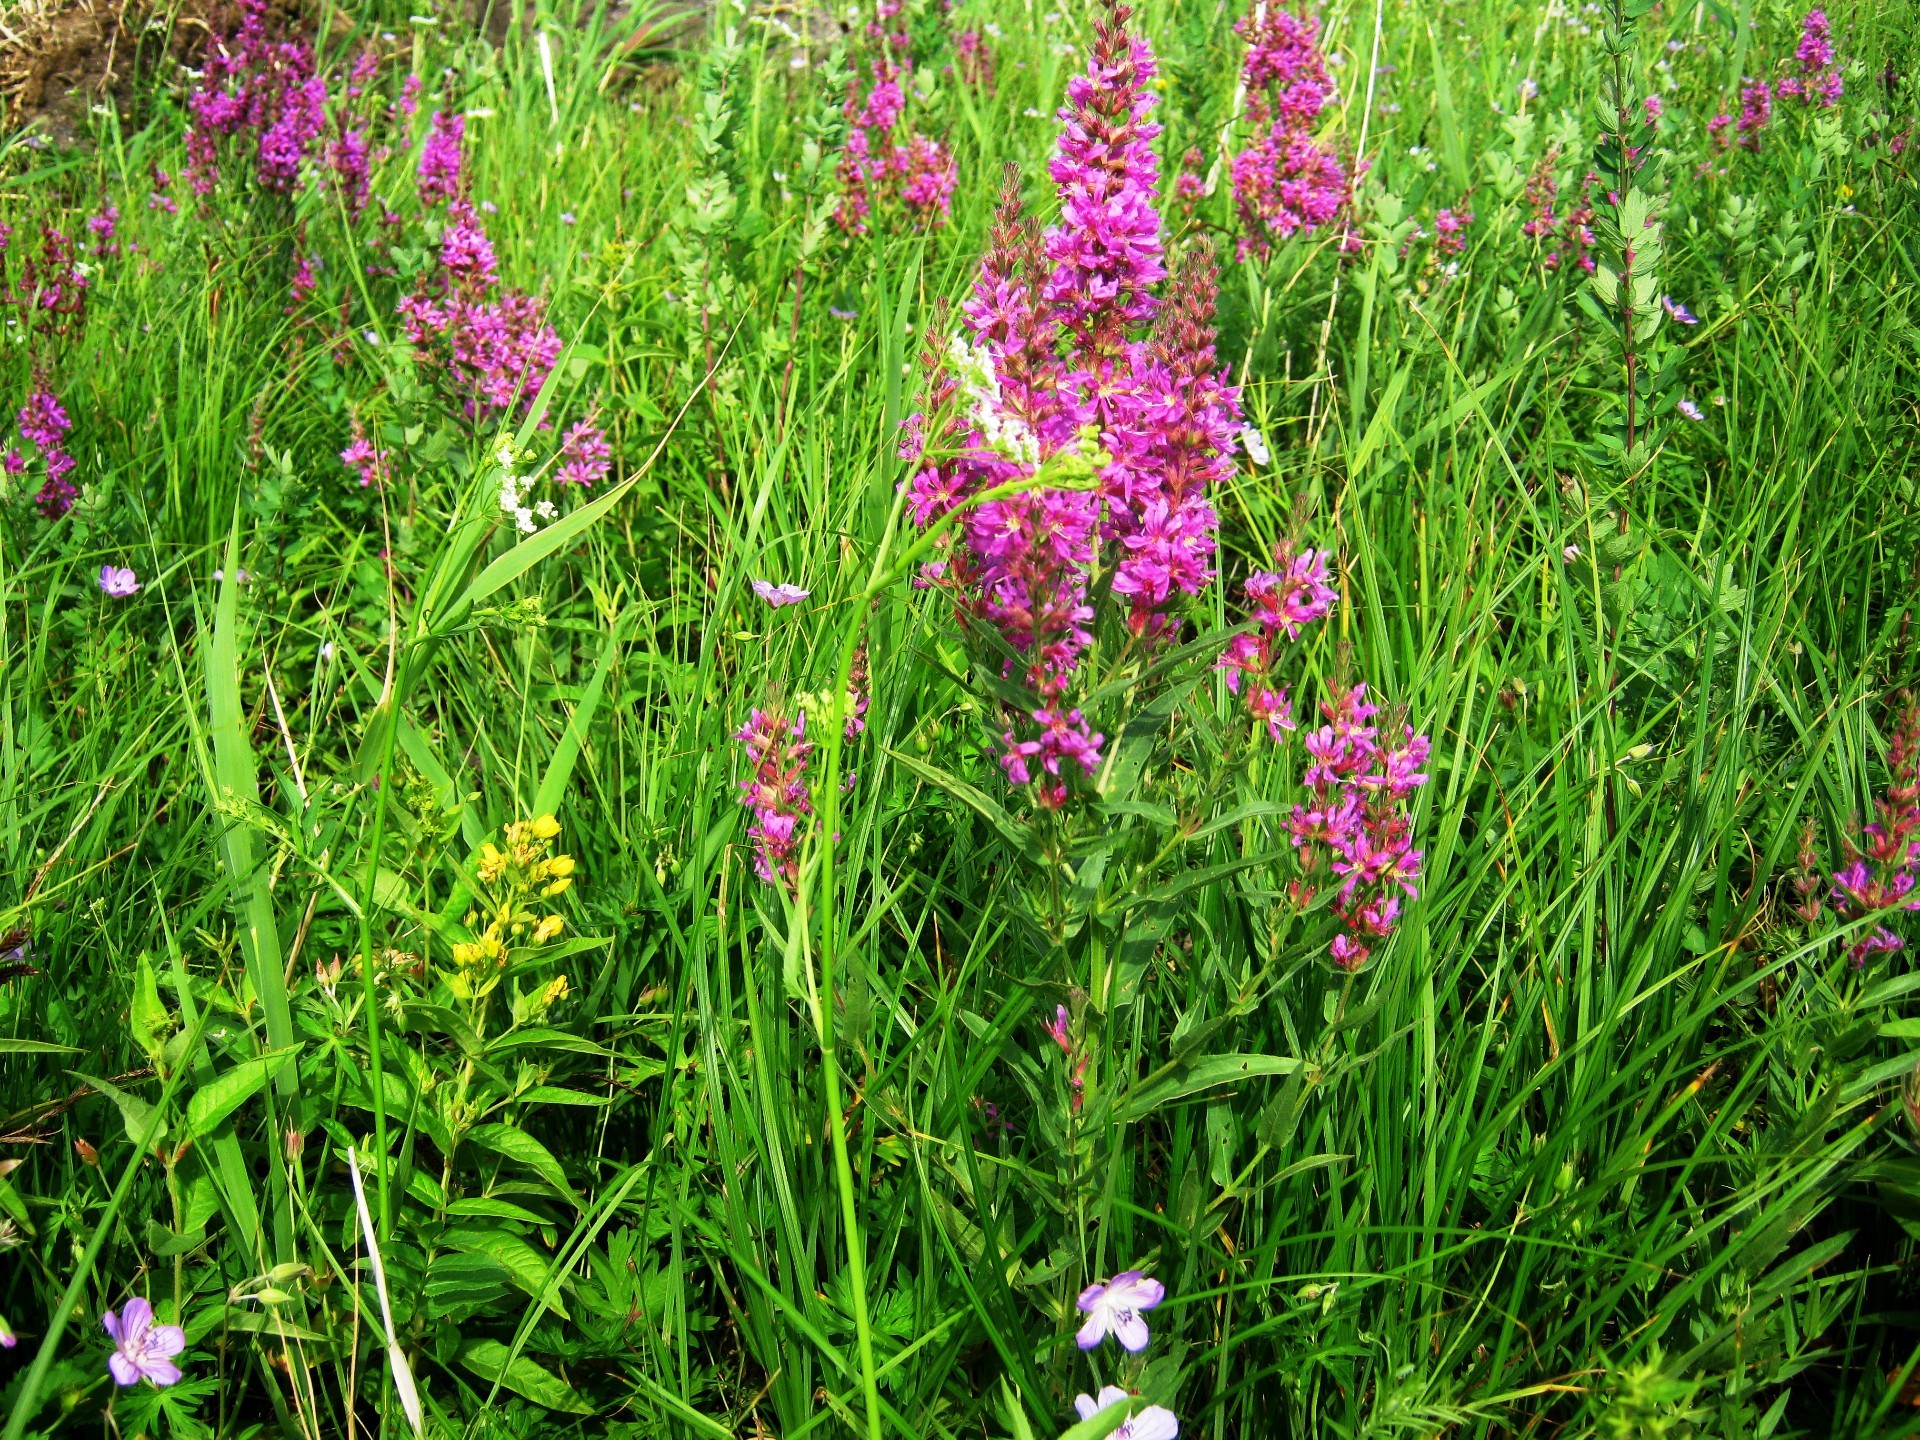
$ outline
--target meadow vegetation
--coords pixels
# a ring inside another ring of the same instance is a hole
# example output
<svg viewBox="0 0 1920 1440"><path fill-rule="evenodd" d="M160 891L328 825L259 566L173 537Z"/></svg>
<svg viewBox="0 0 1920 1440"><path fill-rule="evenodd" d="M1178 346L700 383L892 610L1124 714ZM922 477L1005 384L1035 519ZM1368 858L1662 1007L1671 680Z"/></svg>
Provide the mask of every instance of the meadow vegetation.
<svg viewBox="0 0 1920 1440"><path fill-rule="evenodd" d="M633 4L472 8L243 1L141 51L69 141L17 113L0 139L0 1313L6 1440L35 1436L1200 1437L1890 1437L1920 1433L1920 982L1907 947L1920 865L1920 495L1920 17L1911 4L1150 0L861 0L845 10L730 0L691 18Z"/></svg>

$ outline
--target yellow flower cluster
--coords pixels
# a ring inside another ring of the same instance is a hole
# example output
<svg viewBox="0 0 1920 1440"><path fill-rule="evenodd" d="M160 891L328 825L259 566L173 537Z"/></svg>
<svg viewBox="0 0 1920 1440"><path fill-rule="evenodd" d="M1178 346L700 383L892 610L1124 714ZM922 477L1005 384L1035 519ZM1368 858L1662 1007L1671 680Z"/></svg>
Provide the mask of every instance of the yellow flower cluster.
<svg viewBox="0 0 1920 1440"><path fill-rule="evenodd" d="M504 970L512 947L542 945L557 937L565 927L564 917L554 912L539 916L529 907L536 901L556 899L572 886L575 863L571 855L550 853L561 826L552 815L544 815L532 820L512 822L505 827L505 850L489 841L483 845L476 868L480 882L496 892L476 939L452 946L454 962L464 971ZM468 913L465 921L470 930L480 926L482 911Z"/></svg>

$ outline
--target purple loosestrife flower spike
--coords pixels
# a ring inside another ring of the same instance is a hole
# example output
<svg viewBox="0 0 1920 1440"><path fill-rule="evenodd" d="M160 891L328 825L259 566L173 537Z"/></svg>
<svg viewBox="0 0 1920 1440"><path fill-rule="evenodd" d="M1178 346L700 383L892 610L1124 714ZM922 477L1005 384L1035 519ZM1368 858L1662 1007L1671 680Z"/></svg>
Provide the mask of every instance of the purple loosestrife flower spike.
<svg viewBox="0 0 1920 1440"><path fill-rule="evenodd" d="M141 587L132 568L103 565L99 573L98 584L103 594L111 598L127 598L138 592Z"/></svg>
<svg viewBox="0 0 1920 1440"><path fill-rule="evenodd" d="M1088 68L1068 82L1068 104L1057 113L1064 129L1050 172L1062 199L1061 221L1047 232L1046 255L1052 266L1046 298L1058 308L1062 325L1076 338L1090 369L1119 355L1130 327L1151 319L1157 306L1150 288L1164 276L1159 215L1155 208L1157 164L1151 144L1162 128L1146 119L1157 99L1151 87L1158 67L1145 40L1126 31L1130 9L1118 5L1096 20Z"/></svg>
<svg viewBox="0 0 1920 1440"><path fill-rule="evenodd" d="M778 608L799 603L810 596L810 591L788 583L777 584L761 579L755 579L750 583L754 593L772 608Z"/></svg>
<svg viewBox="0 0 1920 1440"><path fill-rule="evenodd" d="M431 118L431 131L423 147L416 178L418 194L424 205L455 198L460 191L465 117L461 113L435 111Z"/></svg>
<svg viewBox="0 0 1920 1440"><path fill-rule="evenodd" d="M1141 1271L1127 1271L1117 1275L1107 1282L1087 1287L1078 1298L1077 1306L1088 1318L1077 1332L1076 1341L1081 1350L1092 1350L1110 1333L1129 1353L1138 1353L1146 1348L1151 1335L1142 1314L1161 1303L1166 1295L1163 1283L1146 1277Z"/></svg>
<svg viewBox="0 0 1920 1440"><path fill-rule="evenodd" d="M1119 1440L1175 1440L1179 1433L1178 1420L1171 1412L1160 1406L1147 1406L1126 1420L1109 1434ZM1133 1397L1120 1387L1110 1385L1102 1388L1097 1398L1082 1393L1076 1396L1075 1409L1081 1420L1086 1421L1114 1406L1127 1404Z"/></svg>
<svg viewBox="0 0 1920 1440"><path fill-rule="evenodd" d="M155 1325L151 1304L144 1298L135 1297L128 1300L119 1315L109 1309L103 1317L103 1325L116 1347L108 1359L108 1367L116 1383L123 1387L135 1385L144 1378L162 1387L174 1384L183 1374L170 1357L182 1352L186 1345L184 1332L179 1325Z"/></svg>

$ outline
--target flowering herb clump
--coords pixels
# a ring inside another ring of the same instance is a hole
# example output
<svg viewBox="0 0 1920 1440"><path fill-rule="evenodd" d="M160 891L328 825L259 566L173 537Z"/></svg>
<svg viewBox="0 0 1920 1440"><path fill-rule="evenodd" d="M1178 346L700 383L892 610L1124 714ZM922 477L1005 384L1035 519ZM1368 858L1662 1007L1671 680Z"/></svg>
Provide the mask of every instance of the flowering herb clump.
<svg viewBox="0 0 1920 1440"><path fill-rule="evenodd" d="M558 358L562 343L537 299L501 284L496 273L496 255L473 207L461 199L450 203L438 253L438 267L398 304L409 341L437 366L468 420L489 420L508 413L523 413L529 408Z"/></svg>
<svg viewBox="0 0 1920 1440"><path fill-rule="evenodd" d="M867 233L877 204L896 202L919 229L936 229L946 225L958 179L957 161L946 143L915 130L907 117L912 42L908 30L890 27L900 19L903 0L879 0L874 18L866 27L866 36L878 53L869 62L865 88L857 74L850 82L844 108L848 129L838 168L842 192L835 220L848 233Z"/></svg>
<svg viewBox="0 0 1920 1440"><path fill-rule="evenodd" d="M79 495L67 476L77 463L63 447L72 423L62 404L43 382L36 385L15 417L21 438L37 449L44 466L44 479L33 499L43 518L53 520L65 515ZM26 471L28 463L18 449L9 449L0 459L0 465L9 477Z"/></svg>
<svg viewBox="0 0 1920 1440"><path fill-rule="evenodd" d="M1093 576L1105 566L1129 635L1147 647L1178 631L1182 602L1211 582L1215 544L1211 486L1231 471L1239 404L1213 352L1214 273L1210 251L1197 245L1181 258L1164 301L1153 288L1168 276L1156 199L1154 58L1145 41L1127 32L1128 9L1114 6L1097 21L1088 67L1069 84L1061 142L1049 170L1061 200L1060 220L1042 234L1022 214L1016 181L1010 178L959 335L928 348L928 412L944 418L930 440L915 417L902 452L919 463L907 498L915 522L924 528L972 502L926 579L946 589L966 621L988 628L1009 656L1004 665L1040 702L1012 718L1001 762L1015 783L1032 783L1043 808L1065 805L1071 770L1094 773L1103 741L1070 700L1082 654L1093 641ZM1054 474L1078 481L978 503L988 489Z"/></svg>
<svg viewBox="0 0 1920 1440"><path fill-rule="evenodd" d="M240 152L262 189L285 194L298 189L309 150L326 129L327 84L317 72L312 46L301 40L273 40L268 34L266 0L241 0L239 28L211 44L200 85L187 102L192 119L186 135L189 185L197 196L208 197L220 183L222 149Z"/></svg>
<svg viewBox="0 0 1920 1440"><path fill-rule="evenodd" d="M1318 44L1319 22L1315 17L1299 18L1277 4L1260 3L1234 29L1249 44L1241 75L1245 101L1242 118L1252 138L1231 163L1235 206L1241 225L1239 258L1268 255L1274 243L1334 222L1350 199L1351 176L1337 153L1320 143L1312 132L1334 91Z"/></svg>
<svg viewBox="0 0 1920 1440"><path fill-rule="evenodd" d="M1779 97L1800 99L1804 104L1827 108L1835 107L1844 92L1844 81L1836 65L1829 20L1823 10L1815 8L1803 17L1801 38L1795 54L1795 73L1781 80L1777 88Z"/></svg>
<svg viewBox="0 0 1920 1440"><path fill-rule="evenodd" d="M1875 800L1876 818L1861 829L1861 843L1846 842L1846 864L1832 875L1828 899L1837 919L1846 923L1895 910L1920 911L1920 895L1914 895L1916 879L1920 877L1920 704L1910 696L1904 698L1888 747L1888 780L1884 792ZM1821 918L1819 860L1810 823L1800 845L1796 914L1809 926ZM1877 924L1849 946L1848 961L1856 968L1863 967L1871 954L1897 952L1905 947L1904 939L1882 924Z"/></svg>
<svg viewBox="0 0 1920 1440"><path fill-rule="evenodd" d="M805 710L790 722L778 710L754 709L734 738L743 746L751 773L740 784L742 803L755 817L748 833L754 845L754 868L764 882L792 887L798 880L803 817L812 812L811 791L806 779L807 762L814 746L805 739Z"/></svg>

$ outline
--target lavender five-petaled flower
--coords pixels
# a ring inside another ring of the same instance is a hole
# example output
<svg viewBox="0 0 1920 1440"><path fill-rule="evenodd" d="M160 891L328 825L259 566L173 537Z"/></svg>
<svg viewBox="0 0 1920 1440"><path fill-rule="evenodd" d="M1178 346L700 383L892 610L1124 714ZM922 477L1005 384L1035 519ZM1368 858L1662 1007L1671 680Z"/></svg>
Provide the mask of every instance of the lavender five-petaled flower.
<svg viewBox="0 0 1920 1440"><path fill-rule="evenodd" d="M135 1297L128 1301L118 1316L110 1309L103 1317L103 1326L115 1342L115 1350L108 1358L109 1369L116 1383L124 1387L135 1385L144 1377L162 1388L178 1381L183 1373L170 1358L184 1350L187 1341L180 1325L154 1325L152 1307L145 1298Z"/></svg>
<svg viewBox="0 0 1920 1440"><path fill-rule="evenodd" d="M1175 1440L1179 1432L1177 1417L1161 1406L1147 1406L1129 1418L1109 1434L1119 1440ZM1097 1398L1082 1393L1076 1396L1075 1409L1083 1422L1116 1405L1125 1405L1133 1397L1119 1387L1110 1385L1102 1388Z"/></svg>
<svg viewBox="0 0 1920 1440"><path fill-rule="evenodd" d="M788 583L774 584L766 580L756 579L751 582L754 593L767 604L775 608L799 603L810 596L810 591Z"/></svg>
<svg viewBox="0 0 1920 1440"><path fill-rule="evenodd" d="M1141 1313L1160 1304L1166 1294L1163 1283L1146 1277L1141 1271L1127 1271L1115 1276L1108 1282L1087 1287L1078 1298L1078 1308L1089 1317L1077 1333L1076 1340L1082 1350L1094 1349L1110 1332L1130 1353L1138 1353L1147 1346L1151 1334Z"/></svg>
<svg viewBox="0 0 1920 1440"><path fill-rule="evenodd" d="M99 573L98 583L102 593L111 598L125 598L134 594L141 588L134 571L130 568L103 564Z"/></svg>
<svg viewBox="0 0 1920 1440"><path fill-rule="evenodd" d="M1704 414L1696 403L1689 398L1683 398L1678 402L1677 407L1681 414L1691 421L1698 422L1704 420Z"/></svg>
<svg viewBox="0 0 1920 1440"><path fill-rule="evenodd" d="M1662 305L1669 317L1679 323L1691 326L1699 323L1698 318L1691 313L1684 304L1674 301L1671 297L1663 296L1661 300Z"/></svg>

